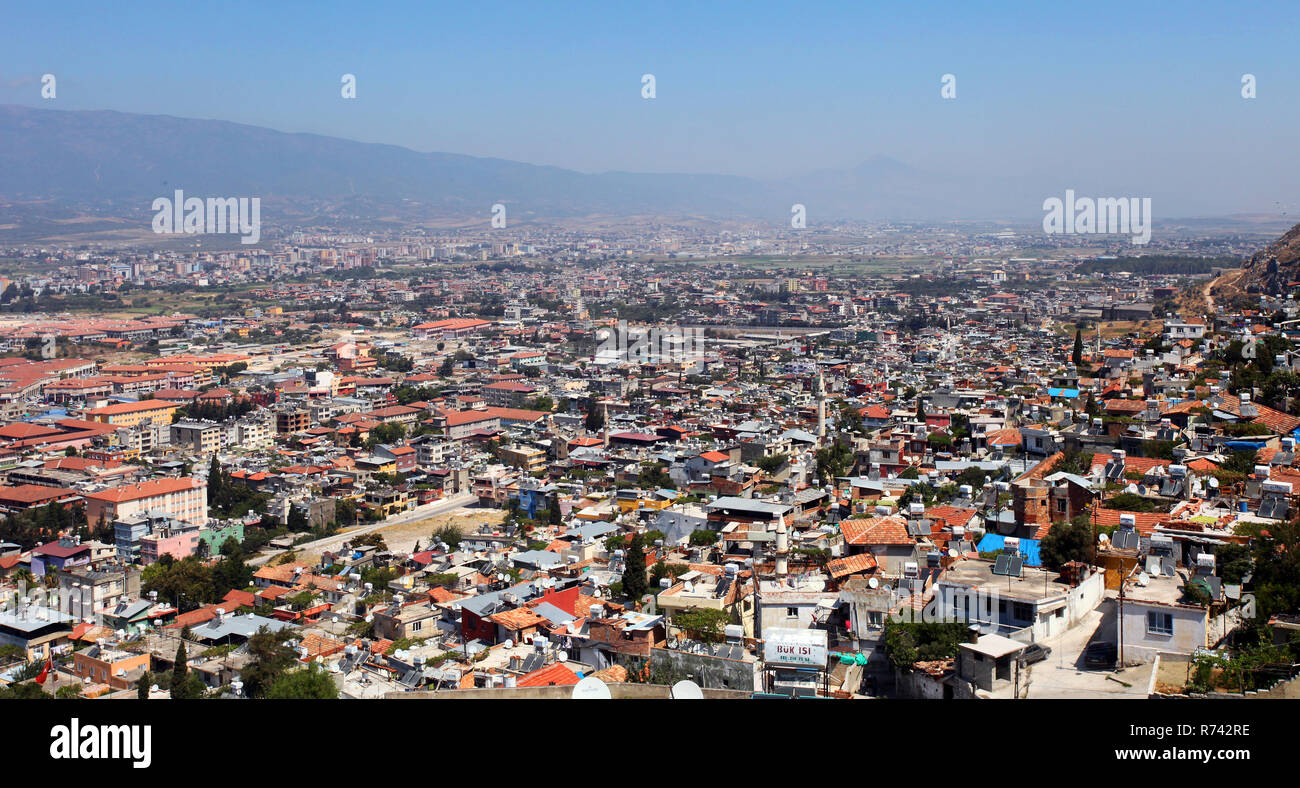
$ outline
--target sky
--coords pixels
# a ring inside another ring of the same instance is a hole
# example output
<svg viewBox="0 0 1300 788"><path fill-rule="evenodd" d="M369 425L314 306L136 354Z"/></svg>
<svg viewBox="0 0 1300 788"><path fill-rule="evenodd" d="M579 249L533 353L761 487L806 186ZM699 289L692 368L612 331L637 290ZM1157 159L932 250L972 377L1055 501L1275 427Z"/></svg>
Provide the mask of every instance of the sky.
<svg viewBox="0 0 1300 788"><path fill-rule="evenodd" d="M926 170L970 175L1054 175L1098 180L1114 194L1195 191L1210 212L1259 211L1300 199L1300 52L1300 3L1014 2L751 2L721 3L410 2L340 3L67 3L11 5L3 14L9 35L0 56L0 103L63 109L103 109L234 121L277 129L565 167L582 171L705 172L772 178L851 166L885 155ZM47 72L57 77L57 98L42 100L40 78ZM340 97L343 74L356 75L356 99ZM1242 98L1242 75L1256 76L1256 99ZM955 76L956 98L940 97L944 74ZM656 98L642 98L643 74L654 74Z"/></svg>

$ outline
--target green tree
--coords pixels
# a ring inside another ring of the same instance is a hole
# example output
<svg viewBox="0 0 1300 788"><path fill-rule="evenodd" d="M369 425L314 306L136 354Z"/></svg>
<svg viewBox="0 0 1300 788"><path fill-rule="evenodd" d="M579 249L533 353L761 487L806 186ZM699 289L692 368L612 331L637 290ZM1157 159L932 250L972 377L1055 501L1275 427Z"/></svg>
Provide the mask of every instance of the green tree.
<svg viewBox="0 0 1300 788"><path fill-rule="evenodd" d="M675 614L672 619L672 623L686 633L689 638L708 643L717 643L723 640L725 633L725 627L730 620L730 614L725 610L705 608L689 608Z"/></svg>
<svg viewBox="0 0 1300 788"><path fill-rule="evenodd" d="M289 531L296 533L308 531L311 529L310 522L306 514L301 507L290 505L286 526Z"/></svg>
<svg viewBox="0 0 1300 788"><path fill-rule="evenodd" d="M331 676L315 663L311 663L307 668L285 672L275 679L265 693L264 697L272 699L334 699L338 697L338 689Z"/></svg>
<svg viewBox="0 0 1300 788"><path fill-rule="evenodd" d="M1054 523L1040 543L1040 555L1044 565L1053 570L1059 570L1061 566L1072 561L1089 561L1093 553L1093 533L1091 523L1087 515L1081 515L1067 522Z"/></svg>
<svg viewBox="0 0 1300 788"><path fill-rule="evenodd" d="M1083 344L1081 329L1076 329L1076 333L1073 350L1071 358L1072 363L1076 368L1082 366Z"/></svg>
<svg viewBox="0 0 1300 788"><path fill-rule="evenodd" d="M605 421L603 410L600 404L593 401L587 413L584 423L585 429L589 432L598 432L603 428Z"/></svg>
<svg viewBox="0 0 1300 788"><path fill-rule="evenodd" d="M638 533L629 540L626 551L625 568L622 577L624 595L635 602L639 602L648 590L645 555L642 546L641 537Z"/></svg>
<svg viewBox="0 0 1300 788"><path fill-rule="evenodd" d="M696 547L701 547L710 546L716 543L718 534L713 531L706 529L696 529L688 536L688 545Z"/></svg>
<svg viewBox="0 0 1300 788"><path fill-rule="evenodd" d="M207 481L209 501L223 500L223 470L216 454L211 457Z"/></svg>
<svg viewBox="0 0 1300 788"><path fill-rule="evenodd" d="M247 651L251 659L241 672L241 677L244 683L246 692L250 698L264 697L279 677L287 671L296 661L296 653L285 641L287 636L284 632L274 632L263 626L259 631L250 637L247 643Z"/></svg>
<svg viewBox="0 0 1300 788"><path fill-rule="evenodd" d="M190 673L188 669L186 649L183 640L176 652L170 687L171 697L179 700L194 699L203 697L206 691L202 682L197 676Z"/></svg>
<svg viewBox="0 0 1300 788"><path fill-rule="evenodd" d="M968 635L967 625L963 623L898 622L890 620L885 624L884 637L885 647L890 661L896 668L909 673L917 662L944 659L957 656L960 643L965 642Z"/></svg>

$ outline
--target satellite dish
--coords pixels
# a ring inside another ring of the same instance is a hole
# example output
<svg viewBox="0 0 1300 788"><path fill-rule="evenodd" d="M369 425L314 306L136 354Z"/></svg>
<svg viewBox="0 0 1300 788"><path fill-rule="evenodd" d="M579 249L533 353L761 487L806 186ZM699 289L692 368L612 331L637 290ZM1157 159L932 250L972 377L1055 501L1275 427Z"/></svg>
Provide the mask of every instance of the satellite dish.
<svg viewBox="0 0 1300 788"><path fill-rule="evenodd" d="M872 577L868 579L868 586L873 589L879 588L880 584L878 578Z"/></svg>
<svg viewBox="0 0 1300 788"><path fill-rule="evenodd" d="M1098 542L1102 544L1106 544L1109 540L1108 534L1103 533L1098 533Z"/></svg>
<svg viewBox="0 0 1300 788"><path fill-rule="evenodd" d="M612 695L607 685L603 681L593 676L581 679L572 689L572 699L612 699Z"/></svg>
<svg viewBox="0 0 1300 788"><path fill-rule="evenodd" d="M704 698L701 688L694 682L690 680L681 680L673 685L671 689L671 697L674 699L690 699L701 700Z"/></svg>
<svg viewBox="0 0 1300 788"><path fill-rule="evenodd" d="M956 558L960 555L955 548L948 548L947 555L951 558Z"/></svg>

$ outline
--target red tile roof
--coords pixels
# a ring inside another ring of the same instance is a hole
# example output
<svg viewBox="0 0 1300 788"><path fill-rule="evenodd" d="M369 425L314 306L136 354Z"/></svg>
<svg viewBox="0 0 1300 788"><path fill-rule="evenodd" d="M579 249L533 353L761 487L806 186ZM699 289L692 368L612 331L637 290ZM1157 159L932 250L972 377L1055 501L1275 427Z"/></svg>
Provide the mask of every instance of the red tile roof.
<svg viewBox="0 0 1300 788"><path fill-rule="evenodd" d="M561 686L577 684L579 680L575 673L563 664L558 662L527 674L518 680L517 686L522 687Z"/></svg>

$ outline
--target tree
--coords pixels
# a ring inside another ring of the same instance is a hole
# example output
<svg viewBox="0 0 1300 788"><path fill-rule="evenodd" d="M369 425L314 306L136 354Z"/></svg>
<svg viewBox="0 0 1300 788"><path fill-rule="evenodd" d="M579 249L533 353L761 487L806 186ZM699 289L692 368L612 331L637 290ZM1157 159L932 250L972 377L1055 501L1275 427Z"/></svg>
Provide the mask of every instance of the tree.
<svg viewBox="0 0 1300 788"><path fill-rule="evenodd" d="M707 529L696 529L688 536L688 545L695 547L703 547L710 546L716 543L717 539L717 533Z"/></svg>
<svg viewBox="0 0 1300 788"><path fill-rule="evenodd" d="M273 632L264 626L247 641L247 650L251 660L240 673L248 696L254 698L264 697L276 680L296 662L296 655L293 649L285 643L286 634L279 632Z"/></svg>
<svg viewBox="0 0 1300 788"><path fill-rule="evenodd" d="M1071 561L1086 561L1091 559L1093 548L1093 533L1091 523L1087 515L1081 515L1068 522L1060 522L1052 525L1047 534L1042 540L1040 546L1040 555L1044 565L1053 570L1059 570L1061 566Z"/></svg>
<svg viewBox="0 0 1300 788"><path fill-rule="evenodd" d="M183 641L179 645L174 660L174 664L172 676L172 686L176 687L183 684L188 674L187 655L185 646Z"/></svg>
<svg viewBox="0 0 1300 788"><path fill-rule="evenodd" d="M1081 329L1076 329L1076 333L1071 360L1073 364L1076 368L1082 366L1083 342L1081 333Z"/></svg>
<svg viewBox="0 0 1300 788"><path fill-rule="evenodd" d="M837 440L827 447L815 450L816 473L822 485L834 483L835 477L845 476L853 460L852 450L844 443Z"/></svg>
<svg viewBox="0 0 1300 788"><path fill-rule="evenodd" d="M672 623L686 633L689 638L706 643L717 643L723 641L726 625L731 618L726 610L703 608L689 608L678 613L673 616Z"/></svg>
<svg viewBox="0 0 1300 788"><path fill-rule="evenodd" d="M1262 530L1254 540L1254 571L1252 581L1255 588L1257 622L1267 622L1272 615L1281 612L1291 613L1300 607L1300 518L1275 526L1270 524L1266 532Z"/></svg>
<svg viewBox="0 0 1300 788"><path fill-rule="evenodd" d="M1246 450L1232 451L1221 466L1222 470L1235 473L1248 474L1252 474L1258 451L1251 449Z"/></svg>
<svg viewBox="0 0 1300 788"><path fill-rule="evenodd" d="M604 427L605 419L602 407L599 403L593 402L588 411L584 423L585 429L589 432L598 432Z"/></svg>
<svg viewBox="0 0 1300 788"><path fill-rule="evenodd" d="M44 692L41 686L33 681L28 681L0 688L0 699L54 699L50 694Z"/></svg>
<svg viewBox="0 0 1300 788"><path fill-rule="evenodd" d="M299 506L290 505L286 526L290 532L302 532L309 531L311 528L309 520L307 516Z"/></svg>
<svg viewBox="0 0 1300 788"><path fill-rule="evenodd" d="M148 699L150 689L154 681L154 677L151 671L146 671L141 677L137 685L137 699L142 700Z"/></svg>
<svg viewBox="0 0 1300 788"><path fill-rule="evenodd" d="M890 620L885 624L884 643L890 662L898 669L910 672L916 662L943 659L957 656L960 643L965 642L969 633L966 623L897 622Z"/></svg>
<svg viewBox="0 0 1300 788"><path fill-rule="evenodd" d="M315 663L311 663L307 668L284 673L274 680L263 697L273 699L334 699L338 697L338 689L330 675L324 671Z"/></svg>
<svg viewBox="0 0 1300 788"><path fill-rule="evenodd" d="M628 543L625 560L625 567L622 577L624 595L635 602L639 602L647 592L648 588L645 553L642 548L641 538L639 534L633 536Z"/></svg>
<svg viewBox="0 0 1300 788"><path fill-rule="evenodd" d="M170 688L171 698L181 700L203 698L207 690L197 675L190 673L186 664L187 656L183 640L176 653Z"/></svg>
<svg viewBox="0 0 1300 788"><path fill-rule="evenodd" d="M211 458L208 475L208 492L209 500L216 501L223 500L223 474L222 467L215 453Z"/></svg>

